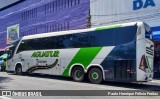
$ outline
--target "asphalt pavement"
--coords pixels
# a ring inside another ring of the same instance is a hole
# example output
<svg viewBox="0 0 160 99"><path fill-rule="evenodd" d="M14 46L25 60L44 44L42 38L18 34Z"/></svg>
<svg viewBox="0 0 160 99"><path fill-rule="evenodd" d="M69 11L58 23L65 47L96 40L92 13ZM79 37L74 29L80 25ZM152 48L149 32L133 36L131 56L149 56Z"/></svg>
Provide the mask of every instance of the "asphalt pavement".
<svg viewBox="0 0 160 99"><path fill-rule="evenodd" d="M26 75L18 76L20 75L9 74L4 72L0 72L0 90L159 90L160 92L160 80L153 80L152 82L148 83L143 83L145 84L139 83L129 83L111 82L104 82L101 84L92 84L87 81L83 82L74 82L71 78L65 77L54 76L48 75ZM56 96L55 99L67 98L68 99L81 99L79 98L88 99L94 98L97 99L106 99L106 97L108 97L112 99L119 98L126 98L128 99L126 96L100 96L102 98L99 98L99 96L94 96L95 97L89 96L91 97L83 96L78 96L80 97L74 96L71 97L67 96L59 96L61 97ZM141 96L130 96L129 98L137 99L138 98L144 99L153 98L159 98L159 96ZM22 99L22 97L8 97L2 96L4 97L0 97L0 99ZM36 98L37 99L46 99L46 97L37 97ZM51 99L49 98L53 99L53 97L47 97L47 98ZM35 97L31 97L28 99L32 98L36 99ZM27 98L28 97L23 97L23 99Z"/></svg>

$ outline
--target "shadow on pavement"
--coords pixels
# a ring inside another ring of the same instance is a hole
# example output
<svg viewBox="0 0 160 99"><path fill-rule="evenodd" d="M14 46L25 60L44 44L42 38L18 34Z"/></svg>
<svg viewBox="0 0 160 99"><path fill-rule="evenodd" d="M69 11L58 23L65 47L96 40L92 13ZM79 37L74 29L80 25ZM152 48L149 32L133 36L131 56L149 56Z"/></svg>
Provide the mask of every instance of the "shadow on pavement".
<svg viewBox="0 0 160 99"><path fill-rule="evenodd" d="M12 79L8 77L1 77L0 75L0 89L5 89L5 86L1 85L4 83L10 82Z"/></svg>
<svg viewBox="0 0 160 99"><path fill-rule="evenodd" d="M160 91L160 84L158 85L156 85L148 83L147 84L145 83L146 84L141 83L143 84L134 83L130 83L116 82L106 81L104 81L100 84L98 85L111 86L121 87L134 89L141 90L156 90ZM23 74L23 76L35 77L49 79L63 80L66 81L73 81L71 77L56 76L50 75L35 74ZM81 83L86 83L90 84L90 83L86 78L84 82ZM13 75L15 74L11 74L9 75Z"/></svg>
<svg viewBox="0 0 160 99"><path fill-rule="evenodd" d="M154 85L149 83L147 84L148 83L144 84L132 83L115 82L103 82L102 85L106 85L120 87L128 88L140 90L155 90L160 91L160 85Z"/></svg>
<svg viewBox="0 0 160 99"><path fill-rule="evenodd" d="M53 75L41 74L25 74L21 75L17 75L19 76L23 76L34 77L48 79L55 79L59 80L72 81L72 78L70 77L57 76ZM10 75L14 75L16 74L10 73L7 74Z"/></svg>

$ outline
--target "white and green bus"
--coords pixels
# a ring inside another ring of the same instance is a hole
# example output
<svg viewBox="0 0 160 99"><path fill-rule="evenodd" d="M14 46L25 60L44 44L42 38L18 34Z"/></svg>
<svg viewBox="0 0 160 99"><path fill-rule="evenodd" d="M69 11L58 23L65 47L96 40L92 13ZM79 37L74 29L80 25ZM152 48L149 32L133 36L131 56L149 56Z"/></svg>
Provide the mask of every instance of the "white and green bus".
<svg viewBox="0 0 160 99"><path fill-rule="evenodd" d="M153 66L154 48L154 44L151 39L151 36L147 37L145 36L152 34L150 27L146 24L142 22L133 22L131 23L127 23L100 27L87 29L66 31L54 32L25 36L11 45L9 53L9 57L7 61L7 66L6 70L9 72L14 72L17 74L22 74L23 72L32 73L46 74L53 75L59 75L68 77L72 77L76 81L83 81L86 76L92 83L99 83L103 80L107 81L132 82L148 81L152 80L153 74Z"/></svg>

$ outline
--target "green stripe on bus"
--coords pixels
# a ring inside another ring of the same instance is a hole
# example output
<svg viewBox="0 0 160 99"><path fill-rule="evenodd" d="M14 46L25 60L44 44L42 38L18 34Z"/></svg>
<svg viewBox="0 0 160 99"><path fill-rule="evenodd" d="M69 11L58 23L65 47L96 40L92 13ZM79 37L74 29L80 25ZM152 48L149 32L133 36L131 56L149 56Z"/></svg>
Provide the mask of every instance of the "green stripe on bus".
<svg viewBox="0 0 160 99"><path fill-rule="evenodd" d="M149 62L147 55L146 58L148 69L151 69Z"/></svg>
<svg viewBox="0 0 160 99"><path fill-rule="evenodd" d="M81 64L86 68L92 61L100 51L102 48L103 47L93 47L89 48L81 48L78 52L74 57L67 67L64 71L62 75L65 76L69 76L69 72L70 68L73 64Z"/></svg>
<svg viewBox="0 0 160 99"><path fill-rule="evenodd" d="M112 26L100 27L96 28L96 30L103 30L115 28L119 28L123 26L121 25L116 25Z"/></svg>

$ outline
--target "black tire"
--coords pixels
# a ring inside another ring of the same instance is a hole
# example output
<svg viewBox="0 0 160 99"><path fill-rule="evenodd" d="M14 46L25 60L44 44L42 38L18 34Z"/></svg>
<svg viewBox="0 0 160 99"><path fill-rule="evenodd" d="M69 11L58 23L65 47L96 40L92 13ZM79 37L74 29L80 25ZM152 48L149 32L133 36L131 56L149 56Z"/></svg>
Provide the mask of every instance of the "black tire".
<svg viewBox="0 0 160 99"><path fill-rule="evenodd" d="M17 66L15 72L16 75L22 75L22 67L21 66Z"/></svg>
<svg viewBox="0 0 160 99"><path fill-rule="evenodd" d="M85 75L84 71L82 67L75 67L74 69L73 67L72 74L73 75L71 75L74 81L79 82L83 81L85 76Z"/></svg>
<svg viewBox="0 0 160 99"><path fill-rule="evenodd" d="M96 84L97 84L101 83L103 79L103 75L101 70L97 68L91 68L93 69L89 70L88 77L90 82Z"/></svg>

